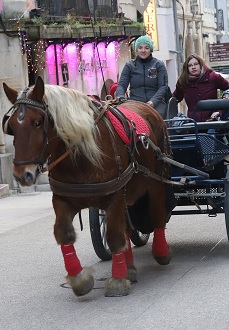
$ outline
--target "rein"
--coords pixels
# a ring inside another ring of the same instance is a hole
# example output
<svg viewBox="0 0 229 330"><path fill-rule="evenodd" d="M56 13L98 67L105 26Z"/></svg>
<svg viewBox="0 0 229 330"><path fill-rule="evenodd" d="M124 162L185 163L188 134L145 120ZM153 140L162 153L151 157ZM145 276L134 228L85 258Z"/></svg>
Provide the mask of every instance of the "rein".
<svg viewBox="0 0 229 330"><path fill-rule="evenodd" d="M141 174L164 183L179 186L183 186L186 184L184 182L180 182L172 181L164 177L152 172L147 168L141 165L134 159L133 154L133 150L131 147L129 151L131 155L130 165L120 174L120 164L118 160L119 176L109 181L100 183L93 183L89 184L85 183L66 183L54 180L50 176L49 180L51 189L55 194L63 196L72 197L83 197L81 198L90 197L97 197L111 194L123 188L131 179L134 174ZM147 135L143 134L139 136L141 143L146 150L150 146L155 154L156 158L166 163L172 164L178 167L185 168L186 165L174 161L167 155L162 153L160 148L153 143ZM104 115L108 109L112 111L116 116L117 111L115 111L115 108L108 105L104 107L100 106L101 114L97 117L96 124L97 124L99 120L104 118ZM127 128L127 124L128 120L123 116L120 121L122 122L126 119L127 122L123 125L125 129L133 139L134 143L133 144L136 150L136 142L130 129L130 127ZM111 139L114 151L116 151L116 148L114 148L112 137L112 132L109 120L107 124L105 121L105 123L110 134ZM205 173L201 171L198 171L198 174L203 176ZM121 117L120 111L117 115L118 119ZM115 152L117 160L120 157ZM188 169L191 171L195 169L189 167Z"/></svg>
<svg viewBox="0 0 229 330"><path fill-rule="evenodd" d="M42 173L47 172L45 171L50 171L52 169L60 162L69 155L71 151L69 150L68 150L57 159L48 165L48 167L42 169Z"/></svg>
<svg viewBox="0 0 229 330"><path fill-rule="evenodd" d="M122 189L131 179L134 174L142 174L147 177L169 184L178 185L185 185L182 183L174 182L156 174L149 171L149 169L139 164L134 158L133 154L136 149L136 138L133 132L134 128L129 126L129 121L118 109L107 104L104 107L99 104L99 108L101 112L95 120L96 125L102 118L108 130L116 157L117 164L119 171L118 177L109 181L98 183L66 183L55 180L49 176L49 181L52 192L60 196L86 198L87 197L96 197L108 195ZM104 118L108 119L107 116L104 116L107 110L110 110L121 122L128 136L132 138L132 143L127 149L130 155L130 162L127 168L123 171L121 171L122 166L120 163L120 157L117 153L116 145L112 135L114 129L109 120L107 122ZM153 151L158 159L160 159L161 151L154 143ZM145 134L141 134L137 136L141 140L144 147L148 149L148 140L146 147L145 138L146 138ZM147 137L152 143L153 143L148 136Z"/></svg>
<svg viewBox="0 0 229 330"><path fill-rule="evenodd" d="M150 171L149 169L139 164L135 159L133 155L136 149L136 137L134 133L135 128L121 111L115 107L110 105L110 100L103 106L101 103L97 102L100 112L95 121L96 126L101 119L103 119L110 134L112 133L111 125L107 124L104 118L109 119L105 115L107 110L111 111L122 124L127 135L132 141L131 145L126 145L128 151L130 155L130 162L127 168L123 172L121 165L118 160L119 175L116 178L106 182L86 184L88 183L64 183L53 179L49 176L50 187L53 192L58 195L73 197L90 197L108 195L116 192L124 187L131 179L133 175L139 173L165 183L176 185L184 185L184 183L171 181ZM31 160L21 161L14 160L14 165L36 164L39 173L43 173L52 169L72 152L68 150L45 168L43 166L43 162L41 161L45 148L48 143L48 127L51 116L48 110L48 105L44 102L42 103L26 98L27 88L23 93L22 97L16 101L12 108L6 113L8 114L10 110L18 111L17 115L19 121L23 121L25 114L25 105L33 107L44 114L44 142L38 157ZM148 150L148 146L152 147L153 151L158 159L171 164L171 159L167 157L167 155L162 154L160 149L144 134L139 134L138 137L142 143L144 148ZM119 155L115 151L116 159L120 159ZM15 109L17 105L19 105L18 109Z"/></svg>

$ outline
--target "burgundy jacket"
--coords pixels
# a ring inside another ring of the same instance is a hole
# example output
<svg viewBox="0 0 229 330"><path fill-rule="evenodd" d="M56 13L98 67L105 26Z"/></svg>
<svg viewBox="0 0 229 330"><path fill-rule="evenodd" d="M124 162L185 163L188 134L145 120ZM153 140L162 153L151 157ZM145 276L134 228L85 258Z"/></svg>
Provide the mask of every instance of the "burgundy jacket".
<svg viewBox="0 0 229 330"><path fill-rule="evenodd" d="M217 99L217 89L223 90L229 89L229 82L226 80L219 74L213 71L211 72L206 70L203 75L199 80L191 82L191 80L184 88L177 83L176 88L173 94L177 99L180 103L184 98L188 108L188 114L187 112L188 117L192 118L198 122L202 121L206 121L210 116L212 112L204 111L198 111L196 108L197 102L200 100Z"/></svg>

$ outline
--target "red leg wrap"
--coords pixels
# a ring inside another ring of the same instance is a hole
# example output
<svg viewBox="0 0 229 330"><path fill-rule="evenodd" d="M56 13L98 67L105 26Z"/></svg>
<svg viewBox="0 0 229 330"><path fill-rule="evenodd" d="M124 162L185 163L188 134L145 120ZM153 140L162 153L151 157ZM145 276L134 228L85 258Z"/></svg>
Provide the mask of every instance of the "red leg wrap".
<svg viewBox="0 0 229 330"><path fill-rule="evenodd" d="M152 245L152 249L153 255L157 256L158 257L163 257L168 255L169 253L169 251L165 236L165 229L163 228L154 228L154 236Z"/></svg>
<svg viewBox="0 0 229 330"><path fill-rule="evenodd" d="M128 249L124 250L124 254L126 262L126 264L130 264L133 265L133 255L131 245L130 238L131 237L127 236L127 248Z"/></svg>
<svg viewBox="0 0 229 330"><path fill-rule="evenodd" d="M83 269L77 256L74 248L73 244L69 244L71 245L61 245L62 254L63 254L66 271L67 271L69 276L75 276L79 274L82 270Z"/></svg>
<svg viewBox="0 0 229 330"><path fill-rule="evenodd" d="M127 272L127 268L124 253L122 252L116 254L112 254L112 277L115 278L126 278Z"/></svg>

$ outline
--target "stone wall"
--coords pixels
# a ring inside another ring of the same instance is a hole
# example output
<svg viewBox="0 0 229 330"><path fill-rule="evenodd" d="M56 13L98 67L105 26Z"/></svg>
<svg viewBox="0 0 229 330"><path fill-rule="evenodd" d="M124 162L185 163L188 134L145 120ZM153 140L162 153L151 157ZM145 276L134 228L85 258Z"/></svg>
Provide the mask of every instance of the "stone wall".
<svg viewBox="0 0 229 330"><path fill-rule="evenodd" d="M13 17L11 16L27 18L29 17L29 11L35 8L36 6L36 1L32 0L3 0L3 6L2 4L3 9L2 12L3 16L8 17Z"/></svg>

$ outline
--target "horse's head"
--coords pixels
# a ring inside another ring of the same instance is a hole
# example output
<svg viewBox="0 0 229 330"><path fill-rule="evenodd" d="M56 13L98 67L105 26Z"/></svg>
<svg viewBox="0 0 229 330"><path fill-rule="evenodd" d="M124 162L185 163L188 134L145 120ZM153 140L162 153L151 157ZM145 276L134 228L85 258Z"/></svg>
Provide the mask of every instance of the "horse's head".
<svg viewBox="0 0 229 330"><path fill-rule="evenodd" d="M51 126L49 122L49 115L47 107L43 100L44 94L44 83L41 77L38 78L34 87L27 88L19 95L17 91L3 83L3 87L6 95L9 100L13 105L11 109L4 115L2 124L4 133L9 134L14 136L14 141L15 153L13 173L17 181L22 185L30 186L35 183L37 177L41 172L41 170L49 155L48 149L48 136L51 133L47 129Z"/></svg>

